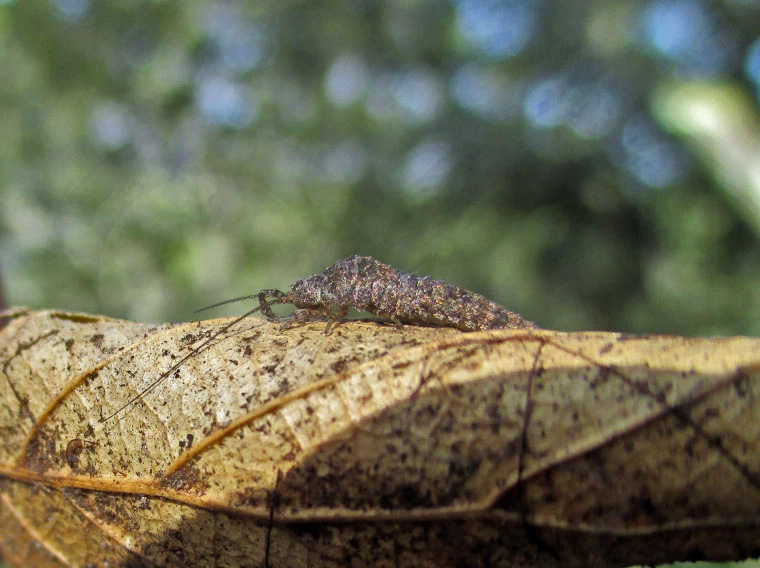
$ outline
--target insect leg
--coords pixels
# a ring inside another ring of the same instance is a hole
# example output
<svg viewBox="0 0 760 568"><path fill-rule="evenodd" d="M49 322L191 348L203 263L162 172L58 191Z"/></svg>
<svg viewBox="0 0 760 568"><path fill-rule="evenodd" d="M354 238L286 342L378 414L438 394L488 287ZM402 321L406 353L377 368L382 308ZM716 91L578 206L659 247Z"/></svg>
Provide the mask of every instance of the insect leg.
<svg viewBox="0 0 760 568"><path fill-rule="evenodd" d="M298 309L289 316L282 319L281 331L296 324L311 320L327 320L327 325L323 333L328 336L332 325L337 321L339 321L347 315L348 309L342 308L333 313L329 307L323 306L324 307L306 308Z"/></svg>
<svg viewBox="0 0 760 568"><path fill-rule="evenodd" d="M385 320L387 320L395 324L398 329L403 329L403 324L397 315L387 312L377 311L372 312L377 316Z"/></svg>
<svg viewBox="0 0 760 568"><path fill-rule="evenodd" d="M348 308L344 307L338 311L330 314L328 320L327 324L323 333L325 335L329 335L331 326L337 322L340 322L346 316L348 312Z"/></svg>
<svg viewBox="0 0 760 568"><path fill-rule="evenodd" d="M276 314L272 311L270 305L275 304L286 303L287 294L277 289L266 289L259 292L257 296L259 301L259 308L264 316L271 321L282 321L288 318ZM267 300L268 297L275 298L271 302Z"/></svg>
<svg viewBox="0 0 760 568"><path fill-rule="evenodd" d="M288 316L280 318L281 323L282 321L281 329L286 329L298 323L301 323L310 320L319 320L330 319L331 317L330 309L327 307L319 307L317 308L306 308L298 309Z"/></svg>

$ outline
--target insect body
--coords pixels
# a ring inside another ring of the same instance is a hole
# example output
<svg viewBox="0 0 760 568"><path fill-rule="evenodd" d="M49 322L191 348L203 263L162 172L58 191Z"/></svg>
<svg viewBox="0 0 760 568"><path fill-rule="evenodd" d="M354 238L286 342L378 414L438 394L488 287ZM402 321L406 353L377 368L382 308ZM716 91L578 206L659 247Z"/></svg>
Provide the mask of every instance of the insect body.
<svg viewBox="0 0 760 568"><path fill-rule="evenodd" d="M445 282L413 275L369 257L355 255L337 262L321 273L296 281L287 293L274 289L262 290L257 294L226 300L197 311L202 311L243 299L258 298L259 305L226 325L193 349L117 410L100 421L107 421L144 396L186 361L243 319L258 311L271 321L281 322L283 327L310 320L327 320L326 335L334 323L345 317L350 307L369 312L400 326L404 324L451 327L466 331L506 328L516 329L537 328L535 324L476 293L449 285ZM281 316L272 312L271 305L292 304L298 309L290 316Z"/></svg>
<svg viewBox="0 0 760 568"><path fill-rule="evenodd" d="M284 327L303 321L319 319L328 321L326 334L334 323L345 317L350 307L373 314L397 324L452 327L466 331L506 328L537 328L535 324L476 293L427 277L419 277L378 261L371 257L355 255L337 262L321 273L296 281L287 293L275 289L262 291L255 295L259 301L259 309L269 320L282 322ZM292 304L299 309L289 316L279 316L272 311L270 306L276 304ZM253 297L247 296L216 304L211 307Z"/></svg>

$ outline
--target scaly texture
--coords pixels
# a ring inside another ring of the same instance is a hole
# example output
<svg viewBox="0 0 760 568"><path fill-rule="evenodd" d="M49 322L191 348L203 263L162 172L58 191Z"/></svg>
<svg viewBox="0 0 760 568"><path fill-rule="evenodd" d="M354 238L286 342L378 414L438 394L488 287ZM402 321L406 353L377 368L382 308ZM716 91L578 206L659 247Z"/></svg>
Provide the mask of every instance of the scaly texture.
<svg viewBox="0 0 760 568"><path fill-rule="evenodd" d="M466 331L506 328L512 329L537 328L536 324L531 322L478 294L426 276L418 277L370 257L355 255L337 262L321 273L299 280L292 285L290 292L284 293L277 290L264 290L259 294L260 308L269 319L282 322L287 326L297 322L313 319L329 319L328 330L331 323L345 316L350 306L368 312L398 324L450 327ZM286 318L279 317L268 308L273 303L290 303L301 309ZM266 297L275 297L269 302Z"/></svg>

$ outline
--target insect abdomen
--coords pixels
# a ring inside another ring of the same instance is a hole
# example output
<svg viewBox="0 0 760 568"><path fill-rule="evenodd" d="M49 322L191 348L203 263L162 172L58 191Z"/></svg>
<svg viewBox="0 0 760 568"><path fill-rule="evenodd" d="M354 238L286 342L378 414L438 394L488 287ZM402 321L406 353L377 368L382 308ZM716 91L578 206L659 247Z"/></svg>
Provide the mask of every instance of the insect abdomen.
<svg viewBox="0 0 760 568"><path fill-rule="evenodd" d="M355 295L356 307L397 322L415 325L427 325L452 327L467 331L503 328L536 328L535 324L510 311L478 294L426 277L417 277L368 257L352 257L357 269Z"/></svg>

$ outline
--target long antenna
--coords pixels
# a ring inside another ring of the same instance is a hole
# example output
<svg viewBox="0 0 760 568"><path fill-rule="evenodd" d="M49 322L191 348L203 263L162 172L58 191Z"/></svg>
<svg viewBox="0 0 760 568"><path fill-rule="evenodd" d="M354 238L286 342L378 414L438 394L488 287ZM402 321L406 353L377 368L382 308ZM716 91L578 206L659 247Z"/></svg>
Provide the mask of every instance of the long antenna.
<svg viewBox="0 0 760 568"><path fill-rule="evenodd" d="M235 298L226 300L195 310L193 313L197 313L201 312L220 306L244 300L256 298L258 297L258 294L252 294L254 295L249 295ZM245 315L250 315L251 312Z"/></svg>
<svg viewBox="0 0 760 568"><path fill-rule="evenodd" d="M197 354L201 349L207 345L221 334L224 333L236 324L252 314L263 308L262 304L240 316L215 333L200 345L192 350L185 356L163 373L139 393L126 402L118 409L105 418L101 418L98 422L103 423L118 415L121 411L125 409L142 398L151 391L164 379L191 357ZM256 296L248 296L219 303L196 311L202 311L216 306L235 301L251 298Z"/></svg>

